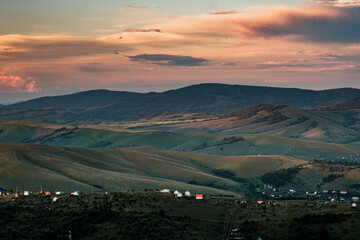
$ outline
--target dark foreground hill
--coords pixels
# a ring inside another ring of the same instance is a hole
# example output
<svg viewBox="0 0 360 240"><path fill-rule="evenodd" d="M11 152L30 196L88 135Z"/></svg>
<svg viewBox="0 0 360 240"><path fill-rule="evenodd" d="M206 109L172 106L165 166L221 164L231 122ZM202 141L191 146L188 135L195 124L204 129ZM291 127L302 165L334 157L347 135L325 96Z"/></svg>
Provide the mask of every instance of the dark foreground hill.
<svg viewBox="0 0 360 240"><path fill-rule="evenodd" d="M11 197L0 198L0 211L2 215L0 219L0 239L5 240L21 239L62 240L69 239L69 230L71 234L71 239L98 239L109 240L130 239L167 240L172 239L201 240L238 239L267 239L271 240L280 239L288 240L307 239L358 239L360 232L360 213L358 209L351 209L349 203L335 203L325 204L325 201L297 200L275 200L276 205L258 204L252 199L246 204L233 204L236 198L226 197L207 196L204 200L198 201L193 198L177 199L170 194L147 192L129 192L127 193L87 194L79 196L59 195L55 205L51 203L52 197L41 195L23 196L11 202Z"/></svg>
<svg viewBox="0 0 360 240"><path fill-rule="evenodd" d="M221 84L200 84L160 93L147 93L143 94L118 92L94 91L86 92L62 96L41 98L17 104L6 106L6 110L0 111L0 119L8 120L35 119L43 119L47 121L54 119L60 119L64 122L77 121L84 122L132 120L144 117L154 116L163 113L207 113L224 114L257 104L264 103L279 105L285 105L302 108L312 108L333 105L360 96L360 90L349 88L318 91L290 88L280 88Z"/></svg>

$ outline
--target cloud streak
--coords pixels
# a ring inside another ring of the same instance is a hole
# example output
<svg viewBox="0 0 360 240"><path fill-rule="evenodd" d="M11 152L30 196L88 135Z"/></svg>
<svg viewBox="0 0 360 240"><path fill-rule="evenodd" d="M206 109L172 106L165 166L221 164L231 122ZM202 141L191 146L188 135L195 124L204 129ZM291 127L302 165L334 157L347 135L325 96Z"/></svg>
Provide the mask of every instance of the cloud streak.
<svg viewBox="0 0 360 240"><path fill-rule="evenodd" d="M291 36L296 36L303 40L315 42L320 42L324 43L328 42L343 43L353 43L360 42L360 8L358 7L346 8L323 7L319 8L307 8L295 10L291 9L274 11L270 16L264 18L260 17L248 20L243 20L235 21L235 24L239 26L239 30L249 37L261 37L265 38Z"/></svg>
<svg viewBox="0 0 360 240"><path fill-rule="evenodd" d="M156 28L146 29L137 29L130 28L126 29L122 32L156 32L160 33L161 31L161 30Z"/></svg>
<svg viewBox="0 0 360 240"><path fill-rule="evenodd" d="M148 8L158 8L158 6L156 5L140 6L142 5L123 5L124 7L131 8L145 9Z"/></svg>
<svg viewBox="0 0 360 240"><path fill-rule="evenodd" d="M4 35L0 37L0 45L7 46L12 51L0 51L0 61L38 60L67 58L72 57L87 56L91 55L113 53L115 48L117 52L129 50L130 48L122 45L119 43L86 38L69 36L36 36L14 35Z"/></svg>
<svg viewBox="0 0 360 240"><path fill-rule="evenodd" d="M197 58L189 56L172 55L164 54L139 54L141 55L130 56L126 56L133 62L142 62L149 63L157 65L176 66L202 66L209 65L209 60L202 58Z"/></svg>
<svg viewBox="0 0 360 240"><path fill-rule="evenodd" d="M229 10L227 11L219 11L208 13L211 15L222 15L231 14L235 14L240 13L236 10Z"/></svg>
<svg viewBox="0 0 360 240"><path fill-rule="evenodd" d="M164 32L175 33L179 35L211 39L216 37L230 39L239 39L244 41L254 39L259 39L286 38L298 42L341 43L356 43L360 42L360 7L351 7L343 8L327 6L311 6L313 7L291 8L279 8L261 9L245 14L219 14L217 18L207 15L184 17L161 27Z"/></svg>
<svg viewBox="0 0 360 240"><path fill-rule="evenodd" d="M360 1L358 0L312 0L313 2L326 5L337 6L343 7L354 6L360 6Z"/></svg>

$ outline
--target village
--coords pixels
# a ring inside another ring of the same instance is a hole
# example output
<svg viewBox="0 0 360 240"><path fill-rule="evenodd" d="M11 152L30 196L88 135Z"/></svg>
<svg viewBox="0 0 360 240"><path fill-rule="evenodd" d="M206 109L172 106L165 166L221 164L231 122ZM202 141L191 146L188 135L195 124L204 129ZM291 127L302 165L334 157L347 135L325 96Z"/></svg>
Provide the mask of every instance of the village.
<svg viewBox="0 0 360 240"><path fill-rule="evenodd" d="M311 192L299 193L293 189L285 189L277 188L270 184L265 184L261 187L256 188L256 193L254 197L250 198L237 198L234 196L228 196L234 198L234 204L247 204L250 199L256 200L257 204L276 204L276 200L281 200L302 199L311 201L312 200L317 201L322 200L325 205L340 203L345 203L350 204L351 208L359 208L360 199L359 201L360 191L353 193L348 193L348 191L344 189L338 190L324 190ZM0 187L0 197L7 198L11 198L14 202L18 197L33 195L52 197L52 202L54 203L63 195L80 196L81 192L77 190L69 193L60 191L47 191L31 192L26 190L13 192L4 190ZM203 194L199 193L192 195L190 191L186 191L182 192L177 190L163 189L150 190L146 189L145 191L153 191L167 194L171 194L176 198L180 199L183 198L199 200L203 200L209 198L214 197L213 195L207 196ZM315 205L310 203L307 207L312 207ZM108 195L108 192L103 193Z"/></svg>
<svg viewBox="0 0 360 240"><path fill-rule="evenodd" d="M231 196L224 196L208 195L186 191L166 189L159 190L131 191L116 193L111 192L95 193L88 193L75 190L71 192L53 191L46 191L32 192L24 190L15 192L0 190L0 208L11 207L18 210L6 213L8 214L45 215L49 218L56 218L60 212L69 213L72 219L75 212L83 214L94 211L104 220L118 218L122 215L136 216L151 212L164 214L179 226L184 223L183 227L187 231L178 234L189 237L183 239L268 239L269 233L266 227L273 221L280 222L289 217L293 222L304 217L312 218L315 213L321 216L329 216L333 219L342 219L344 213L352 219L353 214L359 216L359 198L350 194L344 190L304 193L304 197L299 197L294 189L290 189L283 193L284 189L274 191L272 185L266 184L257 190L259 197L255 198L250 198ZM74 237L83 230L69 229ZM223 238L211 238L215 233L222 234ZM213 225L214 229L210 231L207 227ZM197 221L203 222L197 228ZM120 210L121 215L113 215ZM84 221L94 221L84 217ZM18 208L22 205L26 208ZM176 219L182 220L178 223ZM207 230L210 235L206 235ZM185 224L187 222L193 224Z"/></svg>

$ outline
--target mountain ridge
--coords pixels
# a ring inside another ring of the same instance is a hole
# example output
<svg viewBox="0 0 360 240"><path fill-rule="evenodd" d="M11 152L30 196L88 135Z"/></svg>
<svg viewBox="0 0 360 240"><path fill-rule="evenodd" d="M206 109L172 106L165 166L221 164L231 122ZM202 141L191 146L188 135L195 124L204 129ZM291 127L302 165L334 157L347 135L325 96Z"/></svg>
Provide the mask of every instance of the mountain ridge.
<svg viewBox="0 0 360 240"><path fill-rule="evenodd" d="M337 104L348 100L352 98L360 96L360 89L346 88L320 91L291 88L260 87L256 86L235 85L209 83L188 86L183 88L157 93L152 92L148 93L143 93L121 92L102 90L96 90L54 97L47 97L35 99L21 103L14 104L3 107L0 112L0 120L37 120L49 121L61 119L64 123L85 122L93 124L104 122L112 122L134 120L152 117L166 113L193 113L216 114L225 114L258 104L286 105L292 107L310 109Z"/></svg>
<svg viewBox="0 0 360 240"><path fill-rule="evenodd" d="M12 104L6 106L6 108L16 109L33 108L53 107L56 108L80 108L89 107L108 104L138 95L139 93L124 91L114 91L103 89L94 89L96 90L83 91L70 94L54 96L46 96Z"/></svg>

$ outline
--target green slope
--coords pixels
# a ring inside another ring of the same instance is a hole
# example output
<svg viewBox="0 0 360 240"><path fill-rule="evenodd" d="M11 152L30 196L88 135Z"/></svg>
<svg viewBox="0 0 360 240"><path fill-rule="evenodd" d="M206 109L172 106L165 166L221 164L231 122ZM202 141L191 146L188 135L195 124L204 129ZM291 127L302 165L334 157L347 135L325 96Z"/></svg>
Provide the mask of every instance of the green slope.
<svg viewBox="0 0 360 240"><path fill-rule="evenodd" d="M248 181L270 171L304 164L304 161L288 157L275 156L255 157L234 157L216 156L159 149L150 147L136 147L105 149L71 148L56 147L41 145L13 143L0 143L0 187L15 190L16 187L23 189L38 190L42 185L43 188L63 191L78 188L84 191L123 191L133 189L137 190L163 188L178 189L182 191L189 190L193 192L200 192L210 194L244 194L248 187ZM226 169L234 173L237 178L241 178L240 183L237 179L223 177L214 173L213 169Z"/></svg>
<svg viewBox="0 0 360 240"><path fill-rule="evenodd" d="M221 155L286 155L310 159L341 160L339 159L352 160L360 160L360 147L348 145L281 137L265 134L227 135L220 135L204 132L191 132L149 131L138 131L123 129L113 127L91 126L76 127L72 126L46 124L35 122L2 122L0 125L0 142L18 142L44 144L56 146L73 147L84 147L97 148L127 146L151 146L160 148Z"/></svg>
<svg viewBox="0 0 360 240"><path fill-rule="evenodd" d="M278 106L267 104L261 104L236 111L232 113L219 116L216 118L208 116L208 119L204 121L205 115L198 119L194 116L190 121L179 115L178 119L174 117L167 119L165 114L163 120L159 117L140 121L122 125L124 126L139 130L166 130L182 132L186 131L205 132L210 132L227 135L234 134L246 134L265 133L285 137L315 140L337 143L354 143L360 140L359 134L360 120L360 111L356 109L330 110L304 110L283 106Z"/></svg>

